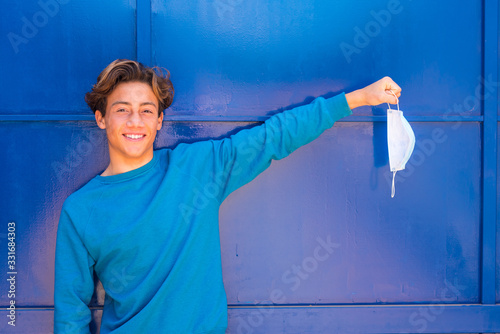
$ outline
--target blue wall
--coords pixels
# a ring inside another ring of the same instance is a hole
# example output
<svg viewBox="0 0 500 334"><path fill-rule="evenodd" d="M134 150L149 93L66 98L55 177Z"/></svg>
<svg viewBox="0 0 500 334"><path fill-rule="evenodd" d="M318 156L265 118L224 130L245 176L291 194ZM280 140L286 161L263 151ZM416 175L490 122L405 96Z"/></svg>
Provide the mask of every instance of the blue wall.
<svg viewBox="0 0 500 334"><path fill-rule="evenodd" d="M115 58L128 58L168 68L177 93L157 140L156 147L225 136L262 121L276 112L311 101L315 97L357 89L388 74L404 89L400 106L415 131L417 146L406 170L396 175L396 196L391 200L384 105L358 108L315 141L272 166L249 184L234 192L223 204L219 213L224 280L229 302L229 333L455 333L500 331L500 280L499 195L498 82L499 0L453 2L422 0L305 1L219 0L191 1L108 1L34 0L18 2L2 0L0 4L0 146L2 185L0 192L0 274L0 332L45 333L52 332L55 237L60 209L65 198L105 168L108 160L105 134L97 128L83 98L102 69ZM9 221L16 224L16 328L8 325L9 288L7 254ZM96 332L104 293L99 285L93 303ZM329 241L333 245L319 257L317 249Z"/></svg>

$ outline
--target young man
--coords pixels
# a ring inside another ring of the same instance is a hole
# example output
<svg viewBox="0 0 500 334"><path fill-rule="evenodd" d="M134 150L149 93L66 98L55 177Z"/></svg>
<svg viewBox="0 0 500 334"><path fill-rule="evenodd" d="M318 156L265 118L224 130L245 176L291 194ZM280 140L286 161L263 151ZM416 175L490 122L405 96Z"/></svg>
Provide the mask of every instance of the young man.
<svg viewBox="0 0 500 334"><path fill-rule="evenodd" d="M318 98L310 104L274 115L261 125L241 131L228 138L179 145L173 149L152 150L155 136L162 126L163 110L171 104L174 91L170 79L160 71L129 60L116 60L104 69L86 100L95 115L97 125L107 133L110 161L105 171L67 198L62 209L57 235L55 293L55 333L88 333L91 314L88 306L94 291L94 272L102 282L106 295L101 323L101 333L224 333L227 325L227 306L222 277L218 219L219 206L230 193L250 181L269 166L272 160L284 158L294 150L316 138L337 120L352 113L351 109L363 105L377 105L385 102L396 103L396 99L389 91L399 96L401 89L390 78L386 77L365 88L328 99ZM206 197L200 201L202 191Z"/></svg>

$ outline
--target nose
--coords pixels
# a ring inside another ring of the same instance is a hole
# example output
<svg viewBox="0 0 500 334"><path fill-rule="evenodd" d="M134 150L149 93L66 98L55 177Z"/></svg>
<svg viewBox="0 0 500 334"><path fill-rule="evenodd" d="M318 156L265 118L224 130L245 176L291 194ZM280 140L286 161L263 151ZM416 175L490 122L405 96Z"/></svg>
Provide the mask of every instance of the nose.
<svg viewBox="0 0 500 334"><path fill-rule="evenodd" d="M144 126L144 122L139 112L137 111L133 111L130 115L127 121L127 126L132 127L140 127Z"/></svg>

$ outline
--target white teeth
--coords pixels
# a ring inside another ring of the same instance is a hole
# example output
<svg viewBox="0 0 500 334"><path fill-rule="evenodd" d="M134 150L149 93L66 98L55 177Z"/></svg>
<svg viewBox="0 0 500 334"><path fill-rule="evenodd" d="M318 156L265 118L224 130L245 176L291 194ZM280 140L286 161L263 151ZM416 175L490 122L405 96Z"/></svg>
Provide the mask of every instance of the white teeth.
<svg viewBox="0 0 500 334"><path fill-rule="evenodd" d="M143 135L138 135L126 134L125 136L132 139L138 139L143 137Z"/></svg>

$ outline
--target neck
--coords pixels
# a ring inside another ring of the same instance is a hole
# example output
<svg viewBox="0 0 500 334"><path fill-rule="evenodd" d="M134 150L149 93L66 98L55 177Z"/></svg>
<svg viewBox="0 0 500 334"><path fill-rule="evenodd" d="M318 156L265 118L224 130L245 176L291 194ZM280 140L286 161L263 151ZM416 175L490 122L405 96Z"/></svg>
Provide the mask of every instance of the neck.
<svg viewBox="0 0 500 334"><path fill-rule="evenodd" d="M151 150L150 154L145 156L140 159L121 159L117 157L110 156L110 162L108 166L105 171L100 176L108 176L120 174L139 168L145 165L151 161L153 157L153 151Z"/></svg>

